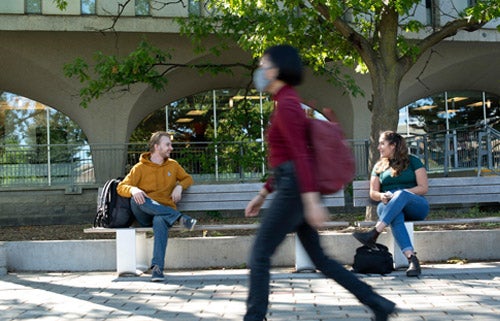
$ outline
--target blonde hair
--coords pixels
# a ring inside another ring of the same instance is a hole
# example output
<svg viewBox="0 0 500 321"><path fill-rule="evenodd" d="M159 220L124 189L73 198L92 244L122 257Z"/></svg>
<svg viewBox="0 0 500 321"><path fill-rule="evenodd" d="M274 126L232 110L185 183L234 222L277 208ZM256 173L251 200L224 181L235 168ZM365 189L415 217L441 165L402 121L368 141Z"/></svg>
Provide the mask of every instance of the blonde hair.
<svg viewBox="0 0 500 321"><path fill-rule="evenodd" d="M165 131L157 131L152 134L148 143L148 147L150 152L153 153L155 150L155 145L159 143L162 137L168 137L171 141L171 134Z"/></svg>
<svg viewBox="0 0 500 321"><path fill-rule="evenodd" d="M386 158L381 158L375 165L375 173L379 174L386 170L390 168L392 177L399 176L401 172L408 168L410 162L409 157L408 150L405 139L399 134L393 131L385 131L381 133L380 137L391 145L395 145L394 153L392 159Z"/></svg>

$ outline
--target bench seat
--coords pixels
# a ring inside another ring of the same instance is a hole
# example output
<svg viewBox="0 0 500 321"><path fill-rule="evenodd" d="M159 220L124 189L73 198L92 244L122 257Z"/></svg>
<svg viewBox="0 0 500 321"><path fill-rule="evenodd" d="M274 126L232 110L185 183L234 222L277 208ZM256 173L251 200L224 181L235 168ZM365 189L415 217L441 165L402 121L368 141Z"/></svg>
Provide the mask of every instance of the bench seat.
<svg viewBox="0 0 500 321"><path fill-rule="evenodd" d="M235 211L243 213L248 203L262 188L262 183L243 183L239 184L215 184L195 185L183 192L183 197L177 208L182 212ZM84 233L116 233L116 251L117 271L119 275L139 274L148 268L148 253L146 253L146 233L154 231L151 227L109 228L85 228ZM204 231L225 230L256 230L260 224L200 224L195 226L194 230ZM295 267L297 272L315 269L297 237L296 239L295 254ZM337 207L344 207L345 203L343 190L331 195L324 195L322 199L325 206L330 208ZM328 221L323 228L348 227L350 222L342 221ZM267 208L274 195L270 194L264 203L263 208ZM175 230L183 229L177 224L171 228Z"/></svg>

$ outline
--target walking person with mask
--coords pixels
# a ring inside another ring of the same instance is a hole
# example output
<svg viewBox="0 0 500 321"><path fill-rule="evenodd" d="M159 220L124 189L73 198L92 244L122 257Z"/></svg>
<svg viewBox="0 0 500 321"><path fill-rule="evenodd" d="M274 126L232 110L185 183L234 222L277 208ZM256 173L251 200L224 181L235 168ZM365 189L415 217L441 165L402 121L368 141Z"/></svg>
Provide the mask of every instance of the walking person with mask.
<svg viewBox="0 0 500 321"><path fill-rule="evenodd" d="M374 292L370 286L360 280L335 260L326 256L321 246L317 229L326 221L328 212L321 202L321 197L315 182L312 165L312 154L308 148L307 135L309 121L301 106L299 97L294 87L302 83L303 73L302 62L296 49L287 45L279 45L268 48L261 58L259 67L254 74L254 82L257 89L271 94L275 104L267 131L267 139L269 150L268 161L273 170L273 174L260 191L248 204L245 211L246 217L254 217L258 215L266 197L271 191L275 194L269 208L264 214L251 251L249 290L247 301L247 310L243 321L264 321L268 309L270 273L270 260L275 251L289 233L296 232L301 242L315 266L326 276L334 280L353 294L359 301L367 306L373 311L376 321L385 321L395 309L395 304Z"/></svg>

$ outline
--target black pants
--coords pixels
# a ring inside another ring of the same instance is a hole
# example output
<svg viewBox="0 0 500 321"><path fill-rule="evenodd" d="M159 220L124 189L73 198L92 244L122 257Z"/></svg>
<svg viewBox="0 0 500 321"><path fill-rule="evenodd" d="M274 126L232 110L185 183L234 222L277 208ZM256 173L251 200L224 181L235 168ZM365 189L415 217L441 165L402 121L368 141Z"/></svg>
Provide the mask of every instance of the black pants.
<svg viewBox="0 0 500 321"><path fill-rule="evenodd" d="M318 232L305 222L303 206L293 164L289 161L275 169L276 194L269 208L264 215L252 249L250 261L250 275L249 294L247 300L247 312L244 318L245 321L262 321L267 313L269 296L270 268L271 256L289 233L296 232L313 263L324 275L334 280L349 291L362 302L375 294L370 286L360 280L336 261L326 256L320 244Z"/></svg>

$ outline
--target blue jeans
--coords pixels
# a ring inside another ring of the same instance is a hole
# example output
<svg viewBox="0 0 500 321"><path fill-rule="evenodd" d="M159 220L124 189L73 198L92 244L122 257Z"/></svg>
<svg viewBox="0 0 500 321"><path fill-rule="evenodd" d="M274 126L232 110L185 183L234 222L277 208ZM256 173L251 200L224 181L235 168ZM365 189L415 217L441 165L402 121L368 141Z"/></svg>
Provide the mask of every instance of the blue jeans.
<svg viewBox="0 0 500 321"><path fill-rule="evenodd" d="M168 239L169 228L182 216L189 218L171 207L163 205L147 197L145 199L145 203L140 205L135 202L133 198L131 198L131 209L136 219L142 227L153 227L154 237L154 245L152 262L152 266L157 265L162 270L164 269L164 265L166 250Z"/></svg>
<svg viewBox="0 0 500 321"><path fill-rule="evenodd" d="M393 197L387 204L379 203L377 207L377 212L380 221L387 225L390 225L395 240L403 252L408 251L413 251L414 249L412 245L407 231L404 225L405 221L415 221L424 220L427 216L429 212L429 204L425 197L403 190L393 191Z"/></svg>
<svg viewBox="0 0 500 321"><path fill-rule="evenodd" d="M334 280L348 290L362 302L367 302L376 295L370 286L360 280L336 261L326 256L320 244L319 233L305 221L303 206L294 168L292 162L287 162L275 169L274 173L276 187L275 196L269 208L264 214L251 252L250 263L249 292L247 300L247 310L244 321L263 321L268 309L271 256L289 233L296 232L313 263L324 275Z"/></svg>

